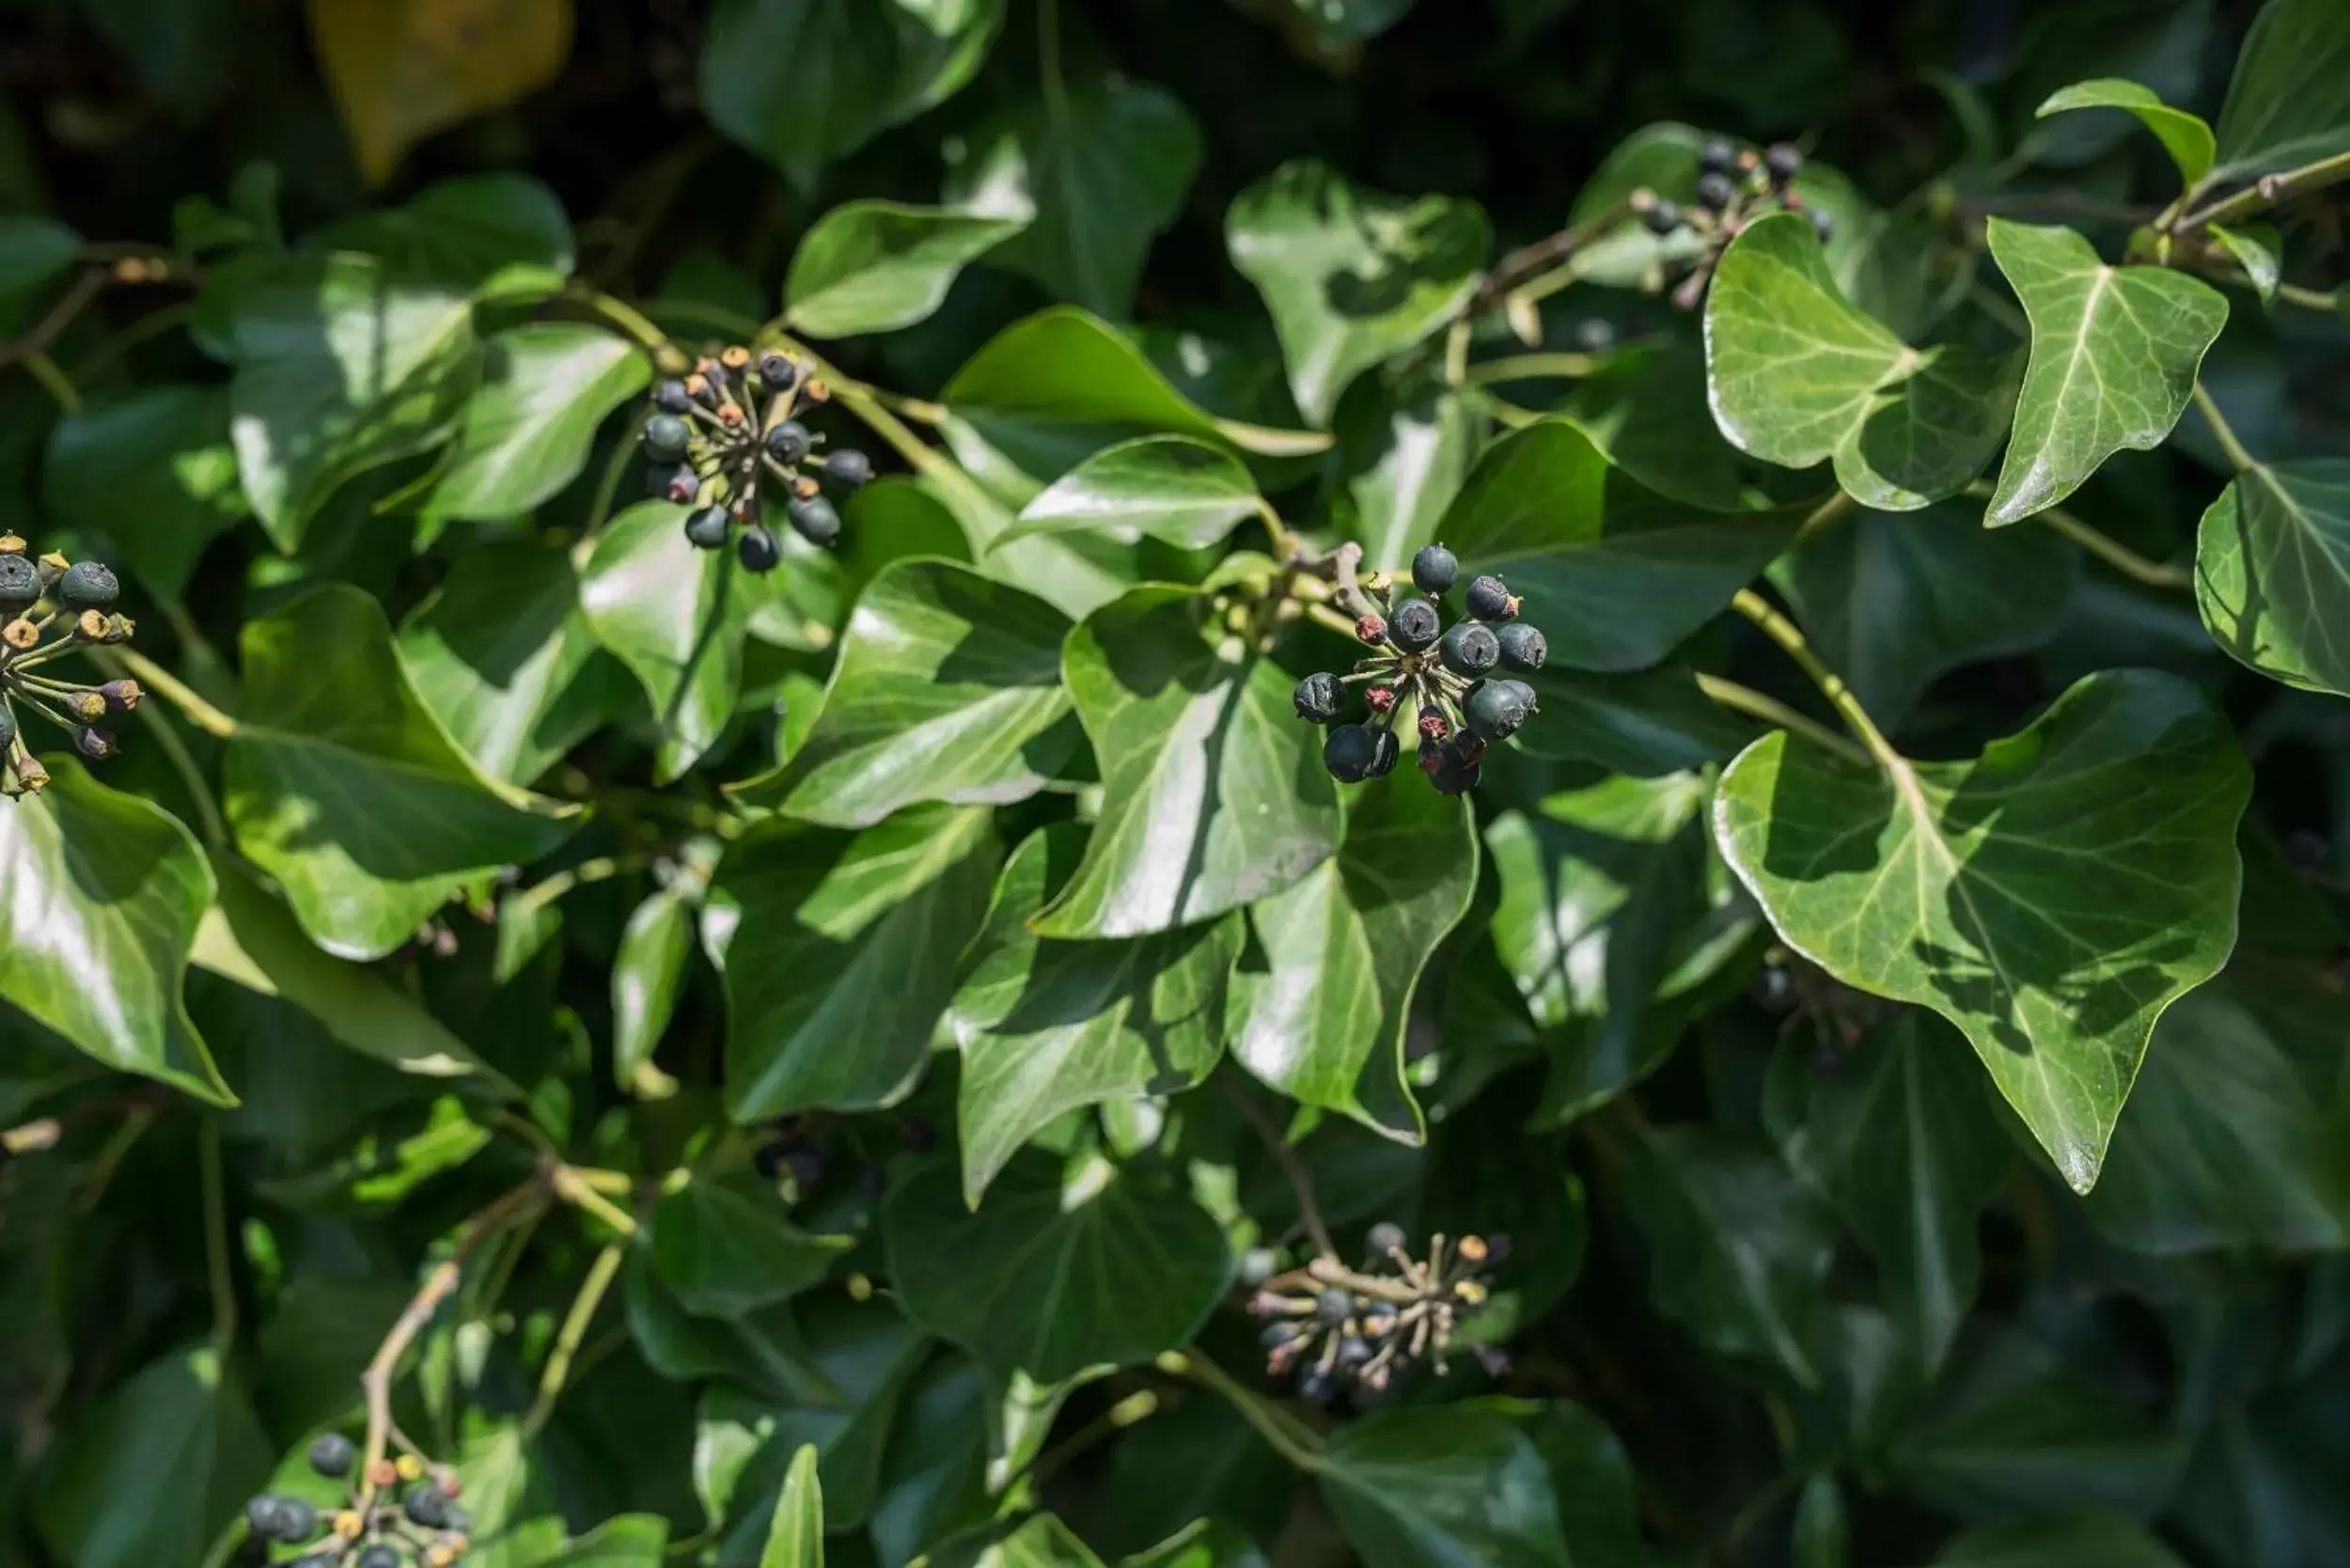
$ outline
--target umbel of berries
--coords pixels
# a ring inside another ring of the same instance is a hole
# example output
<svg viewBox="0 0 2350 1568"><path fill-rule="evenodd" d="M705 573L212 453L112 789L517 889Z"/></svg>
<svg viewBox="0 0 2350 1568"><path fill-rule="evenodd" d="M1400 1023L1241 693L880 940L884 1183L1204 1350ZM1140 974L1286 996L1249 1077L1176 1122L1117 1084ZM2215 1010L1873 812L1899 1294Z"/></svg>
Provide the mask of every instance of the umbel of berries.
<svg viewBox="0 0 2350 1568"><path fill-rule="evenodd" d="M1261 1335L1270 1376L1295 1376L1299 1395L1320 1404L1350 1392L1357 1407L1390 1398L1402 1377L1424 1362L1443 1377L1460 1328L1490 1302L1489 1272L1508 1256L1508 1238L1466 1235L1449 1243L1442 1234L1432 1237L1423 1257L1413 1256L1401 1227L1382 1221L1366 1235L1366 1262L1357 1269L1328 1254L1312 1259L1306 1266L1265 1278L1249 1298L1248 1311L1270 1322ZM1499 1353L1479 1345L1477 1355L1496 1375L1504 1366Z"/></svg>
<svg viewBox="0 0 2350 1568"><path fill-rule="evenodd" d="M806 405L827 400L828 387L797 360L778 351L757 354L736 344L698 361L689 375L657 384L643 432L649 488L654 496L692 508L683 529L696 547L715 550L732 544L744 568L759 574L774 570L783 555L770 514L770 479L779 496L783 523L813 545L829 548L838 538L841 520L825 486L840 494L853 492L872 478L872 464L864 453L851 448L826 449L825 440L799 420Z"/></svg>
<svg viewBox="0 0 2350 1568"><path fill-rule="evenodd" d="M1679 271L1681 282L1670 296L1676 305L1694 308L1724 247L1756 218L1771 211L1805 212L1824 243L1832 236L1829 213L1808 206L1792 187L1805 162L1800 149L1789 143L1775 144L1760 153L1739 148L1725 138L1714 137L1701 144L1691 202L1684 206L1645 188L1635 191L1628 203L1651 232L1662 238L1688 230L1700 243L1671 258L1650 281L1652 289L1662 290L1666 272Z"/></svg>
<svg viewBox="0 0 2350 1568"><path fill-rule="evenodd" d="M29 713L63 729L74 752L86 761L101 761L118 751L116 735L104 721L135 709L143 695L136 682L123 677L88 686L61 679L51 666L75 652L128 642L134 623L113 609L121 590L113 571L96 561L70 562L59 553L34 557L23 538L0 534L0 793L12 797L42 789L50 776L23 734L22 720Z"/></svg>
<svg viewBox="0 0 2350 1568"><path fill-rule="evenodd" d="M1486 750L1516 732L1537 710L1536 693L1516 676L1541 669L1547 649L1541 631L1519 619L1522 603L1497 575L1476 575L1460 591L1461 615L1447 627L1444 606L1460 584L1460 565L1451 551L1434 543L1417 553L1409 595L1376 572L1361 586L1375 611L1358 618L1355 635L1372 651L1349 673L1316 672L1298 683L1293 699L1298 717L1328 727L1322 758L1327 770L1341 782L1360 782L1391 772L1408 743L1418 766L1441 792L1459 795L1477 786ZM1348 722L1349 688L1360 687L1367 715ZM1408 740L1398 729L1410 725Z"/></svg>
<svg viewBox="0 0 2350 1568"><path fill-rule="evenodd" d="M321 1507L297 1497L264 1494L252 1499L244 1509L248 1539L306 1550L299 1562L308 1568L452 1568L469 1549L471 1520L456 1501L462 1487L453 1469L431 1467L413 1452L372 1461L360 1474L358 1447L338 1432L316 1437L306 1453L311 1468L323 1479L346 1482L340 1504Z"/></svg>

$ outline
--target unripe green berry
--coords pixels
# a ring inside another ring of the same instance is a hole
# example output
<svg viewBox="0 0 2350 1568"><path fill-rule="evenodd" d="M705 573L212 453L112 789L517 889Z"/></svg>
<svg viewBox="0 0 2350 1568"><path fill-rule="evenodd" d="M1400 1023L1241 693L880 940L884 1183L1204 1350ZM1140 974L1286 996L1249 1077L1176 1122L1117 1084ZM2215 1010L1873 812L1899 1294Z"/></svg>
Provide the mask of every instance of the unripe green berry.
<svg viewBox="0 0 2350 1568"><path fill-rule="evenodd" d="M810 435L806 427L795 420L786 419L767 431L765 438L767 455L787 467L795 466L807 459L810 448Z"/></svg>
<svg viewBox="0 0 2350 1568"><path fill-rule="evenodd" d="M1533 672L1542 668L1546 659L1546 640L1540 629L1522 621L1514 621L1501 627L1496 636L1500 661L1510 668L1524 672Z"/></svg>
<svg viewBox="0 0 2350 1568"><path fill-rule="evenodd" d="M119 584L114 572L102 563L86 560L72 564L57 581L55 590L60 603L70 610L103 609L113 605L120 595Z"/></svg>
<svg viewBox="0 0 2350 1568"><path fill-rule="evenodd" d="M687 516L684 525L685 537L697 548L711 551L721 548L728 542L731 530L731 521L726 508L716 505L710 505L696 510Z"/></svg>
<svg viewBox="0 0 2350 1568"><path fill-rule="evenodd" d="M1294 689L1293 701L1298 717L1316 723L1327 723L1336 718L1343 707L1343 684L1339 676L1328 672L1316 672L1303 679Z"/></svg>
<svg viewBox="0 0 2350 1568"><path fill-rule="evenodd" d="M1464 708L1468 723L1478 735L1489 743L1502 741L1517 731L1536 710L1536 697L1531 688L1521 682L1507 679L1484 682L1470 693Z"/></svg>
<svg viewBox="0 0 2350 1568"><path fill-rule="evenodd" d="M1458 562L1454 554L1441 544L1433 543L1421 548L1415 556L1412 565L1412 575L1415 583L1422 592L1432 596L1441 595L1452 587L1457 577Z"/></svg>
<svg viewBox="0 0 2350 1568"><path fill-rule="evenodd" d="M1470 677L1480 676L1492 668L1500 653L1500 645L1492 630L1473 619L1456 623L1446 632L1442 642L1441 656L1446 666L1456 673Z"/></svg>
<svg viewBox="0 0 2350 1568"><path fill-rule="evenodd" d="M674 464L686 457L691 442L691 431L684 418L673 414L665 413L654 416L647 421L642 437L643 450L651 462Z"/></svg>
<svg viewBox="0 0 2350 1568"><path fill-rule="evenodd" d="M763 574L774 570L781 558L781 548L775 535L764 525L754 525L744 531L737 546L738 557L744 568L756 574Z"/></svg>
<svg viewBox="0 0 2350 1568"><path fill-rule="evenodd" d="M841 525L838 512L830 501L820 495L795 496L785 506L786 514L792 529L811 544L828 548L838 541Z"/></svg>
<svg viewBox="0 0 2350 1568"><path fill-rule="evenodd" d="M1406 599L1395 607L1388 620L1388 635L1394 646L1405 653L1419 652L1434 643L1442 628L1441 617L1435 607L1425 600Z"/></svg>

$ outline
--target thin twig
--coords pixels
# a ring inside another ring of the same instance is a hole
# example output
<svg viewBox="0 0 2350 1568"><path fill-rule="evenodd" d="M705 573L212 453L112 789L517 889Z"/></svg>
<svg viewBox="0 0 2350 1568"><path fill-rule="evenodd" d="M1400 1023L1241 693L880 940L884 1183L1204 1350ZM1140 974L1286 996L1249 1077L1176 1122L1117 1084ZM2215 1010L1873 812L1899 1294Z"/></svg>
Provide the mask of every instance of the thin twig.
<svg viewBox="0 0 2350 1568"><path fill-rule="evenodd" d="M525 1437L535 1436L543 1428L562 1390L579 1347L624 1257L625 1245L613 1242L599 1252L578 1292L547 1358L534 1403L522 1424Z"/></svg>
<svg viewBox="0 0 2350 1568"><path fill-rule="evenodd" d="M202 1121L199 1137L200 1190L204 1219L208 1279L213 1309L212 1349L225 1357L236 1340L239 1316L229 1257L220 1120L209 1115Z"/></svg>
<svg viewBox="0 0 2350 1568"><path fill-rule="evenodd" d="M1220 1395L1281 1455L1299 1469L1318 1471L1323 1464L1320 1436L1294 1423L1277 1407L1232 1378L1197 1348L1160 1355L1155 1363L1163 1372L1194 1380Z"/></svg>
<svg viewBox="0 0 2350 1568"><path fill-rule="evenodd" d="M1295 1193L1300 1221L1320 1255L1336 1260L1340 1255L1316 1201L1311 1175L1302 1159L1265 1113L1248 1097L1247 1092L1227 1074L1218 1074L1215 1081L1268 1148Z"/></svg>
<svg viewBox="0 0 2350 1568"><path fill-rule="evenodd" d="M2297 168L2263 176L2250 185L2226 198L2190 212L2169 226L2172 232L2196 229L2211 224L2226 225L2239 222L2283 202L2350 178L2350 152L2343 152Z"/></svg>
<svg viewBox="0 0 2350 1568"><path fill-rule="evenodd" d="M104 650L104 656L118 661L147 690L170 699L197 727L217 737L226 738L237 733L238 720L215 707L149 657L126 647Z"/></svg>
<svg viewBox="0 0 2350 1568"><path fill-rule="evenodd" d="M110 269L102 267L86 269L34 326L0 347L0 367L46 353L47 350L70 324L103 290L111 277Z"/></svg>

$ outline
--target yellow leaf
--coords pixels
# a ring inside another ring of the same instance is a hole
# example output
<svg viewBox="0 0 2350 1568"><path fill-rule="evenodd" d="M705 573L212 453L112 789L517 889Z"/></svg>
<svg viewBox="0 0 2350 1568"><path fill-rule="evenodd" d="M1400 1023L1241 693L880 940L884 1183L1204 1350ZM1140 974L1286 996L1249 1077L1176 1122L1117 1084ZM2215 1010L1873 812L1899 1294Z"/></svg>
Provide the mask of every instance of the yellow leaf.
<svg viewBox="0 0 2350 1568"><path fill-rule="evenodd" d="M509 104L559 74L569 55L573 26L572 0L307 0L311 30L335 100L352 141L360 170L369 186L382 185L407 149L425 137L481 112Z"/></svg>

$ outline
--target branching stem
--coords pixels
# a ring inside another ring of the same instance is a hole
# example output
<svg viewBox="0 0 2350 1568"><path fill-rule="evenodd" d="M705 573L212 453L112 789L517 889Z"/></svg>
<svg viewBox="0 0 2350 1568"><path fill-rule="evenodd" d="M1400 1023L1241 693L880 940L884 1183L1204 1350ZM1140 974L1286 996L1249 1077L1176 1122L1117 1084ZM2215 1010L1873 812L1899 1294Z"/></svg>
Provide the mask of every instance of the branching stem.
<svg viewBox="0 0 2350 1568"><path fill-rule="evenodd" d="M1870 758L1889 775L1900 776L1905 761L1881 732L1842 679L1818 657L1799 628L1751 589L1741 588L1731 606L1759 628L1797 664L1861 742Z"/></svg>
<svg viewBox="0 0 2350 1568"><path fill-rule="evenodd" d="M1300 1222L1320 1255L1336 1261L1340 1256L1318 1204L1311 1174L1299 1154L1266 1113L1249 1098L1247 1091L1225 1074L1214 1079L1235 1108L1253 1129L1277 1162L1294 1193Z"/></svg>
<svg viewBox="0 0 2350 1568"><path fill-rule="evenodd" d="M572 1303L546 1361L534 1403L522 1426L526 1438L537 1435L543 1428L564 1387L582 1341L623 1260L626 1247L618 1242L605 1246L596 1257Z"/></svg>
<svg viewBox="0 0 2350 1568"><path fill-rule="evenodd" d="M2215 438L2232 467L2238 473L2248 472L2259 465L2258 461L2241 442L2214 399L2199 380L2194 384L2192 394L2197 407L2210 427Z"/></svg>

